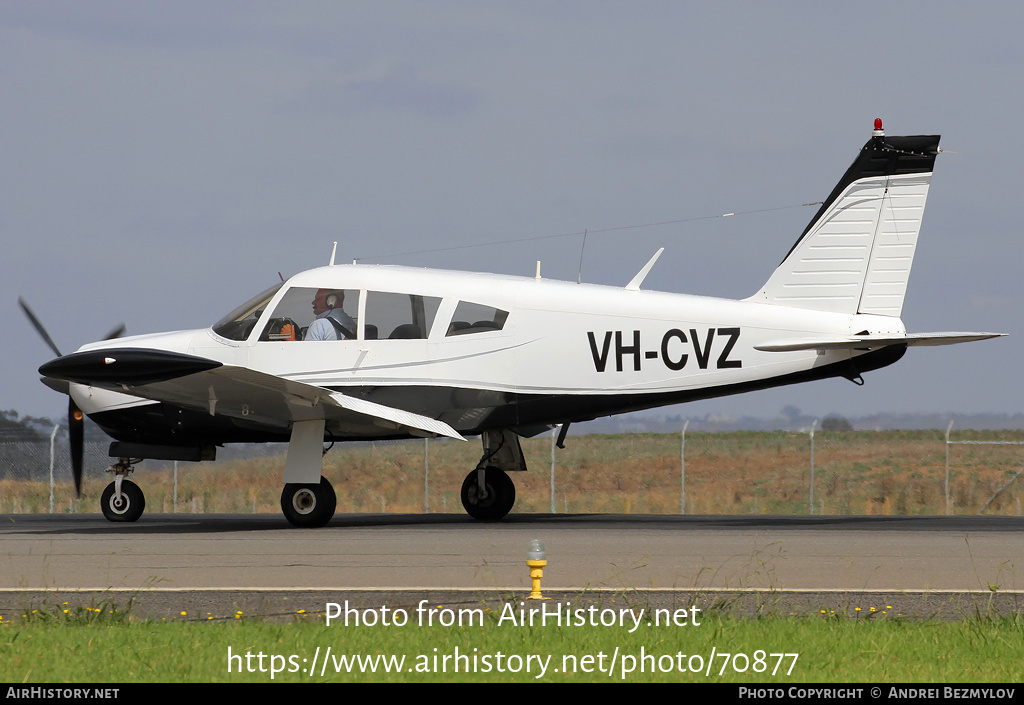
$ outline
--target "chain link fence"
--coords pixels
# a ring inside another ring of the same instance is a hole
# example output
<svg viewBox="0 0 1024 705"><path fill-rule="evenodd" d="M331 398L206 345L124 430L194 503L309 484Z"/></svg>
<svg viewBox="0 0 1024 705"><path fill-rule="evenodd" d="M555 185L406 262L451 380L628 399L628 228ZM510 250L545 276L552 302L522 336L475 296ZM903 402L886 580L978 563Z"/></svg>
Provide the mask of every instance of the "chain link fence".
<svg viewBox="0 0 1024 705"><path fill-rule="evenodd" d="M517 493L515 512L830 515L1000 514L1020 515L1024 484L1024 431L813 431L801 432L756 432L592 435L568 436L565 449L556 449L554 433L522 441L530 472L514 474ZM324 474L336 488L339 512L366 513L462 512L460 491L463 480L480 459L480 443L437 439L336 445L325 455ZM145 491L148 513L278 513L286 444L232 446L219 449L216 463L142 462L132 477ZM49 441L0 443L0 514L60 512L99 512L98 496L113 477L102 471L110 465L106 443L86 443L83 498L75 498L67 442L58 438L53 445L53 480L50 484L51 448Z"/></svg>

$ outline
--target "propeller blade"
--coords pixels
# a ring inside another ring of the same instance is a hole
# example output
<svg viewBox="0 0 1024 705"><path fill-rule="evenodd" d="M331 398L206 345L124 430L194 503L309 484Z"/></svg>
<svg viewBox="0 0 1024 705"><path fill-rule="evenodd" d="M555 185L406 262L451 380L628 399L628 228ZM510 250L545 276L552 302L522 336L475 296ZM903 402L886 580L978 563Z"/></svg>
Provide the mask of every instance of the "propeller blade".
<svg viewBox="0 0 1024 705"><path fill-rule="evenodd" d="M20 296L18 300L23 311L39 334L58 358L63 356L46 330L22 298Z"/></svg>
<svg viewBox="0 0 1024 705"><path fill-rule="evenodd" d="M125 325L122 323L108 333L102 340L110 340L115 339L120 337L124 334L126 329Z"/></svg>
<svg viewBox="0 0 1024 705"><path fill-rule="evenodd" d="M69 429L69 437L73 475L77 497L81 498L81 492L83 469L84 423L84 415L69 395L68 419Z"/></svg>

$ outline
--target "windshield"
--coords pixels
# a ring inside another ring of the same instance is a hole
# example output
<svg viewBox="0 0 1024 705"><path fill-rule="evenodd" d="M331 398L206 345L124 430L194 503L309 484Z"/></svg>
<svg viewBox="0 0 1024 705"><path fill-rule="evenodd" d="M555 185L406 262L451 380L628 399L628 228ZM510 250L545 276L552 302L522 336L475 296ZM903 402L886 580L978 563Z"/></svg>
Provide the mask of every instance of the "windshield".
<svg viewBox="0 0 1024 705"><path fill-rule="evenodd" d="M216 323L213 327L213 331L219 335L230 340L241 341L246 340L269 302L284 284L279 283L247 301Z"/></svg>

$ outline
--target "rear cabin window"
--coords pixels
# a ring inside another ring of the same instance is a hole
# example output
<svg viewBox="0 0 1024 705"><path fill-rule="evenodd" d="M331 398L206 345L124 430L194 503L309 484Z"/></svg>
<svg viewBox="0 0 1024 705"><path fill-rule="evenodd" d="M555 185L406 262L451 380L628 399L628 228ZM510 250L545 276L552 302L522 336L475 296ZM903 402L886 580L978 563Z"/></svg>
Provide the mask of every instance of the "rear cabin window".
<svg viewBox="0 0 1024 705"><path fill-rule="evenodd" d="M365 309L365 339L427 339L441 301L441 298L409 294L368 291Z"/></svg>
<svg viewBox="0 0 1024 705"><path fill-rule="evenodd" d="M494 307L463 301L459 301L451 323L448 328L446 336L467 335L502 330L508 317L508 312Z"/></svg>

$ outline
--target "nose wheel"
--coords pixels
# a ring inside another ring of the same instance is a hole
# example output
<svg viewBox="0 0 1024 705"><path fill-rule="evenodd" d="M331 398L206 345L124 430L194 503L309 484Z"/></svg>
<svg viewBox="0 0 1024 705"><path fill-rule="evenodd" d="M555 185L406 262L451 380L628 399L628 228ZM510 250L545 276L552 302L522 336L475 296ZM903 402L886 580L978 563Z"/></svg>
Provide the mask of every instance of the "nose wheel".
<svg viewBox="0 0 1024 705"><path fill-rule="evenodd" d="M101 510L106 519L113 522L133 522L138 520L143 514L145 507L145 497L140 487L125 477L133 472L133 466L141 461L141 459L119 458L118 462L106 470L114 475L114 480L104 490L101 496Z"/></svg>
<svg viewBox="0 0 1024 705"><path fill-rule="evenodd" d="M336 496L332 486L325 478L321 477L319 484L285 483L281 498L281 506L286 519L294 526L302 528L314 528L321 527L327 524L333 516L336 510Z"/></svg>
<svg viewBox="0 0 1024 705"><path fill-rule="evenodd" d="M101 510L107 520L114 522L133 522L138 520L144 512L145 506L145 499L142 490L133 482L129 480L120 480L120 484L115 480L108 485L104 490L101 497ZM117 484L121 485L118 492Z"/></svg>
<svg viewBox="0 0 1024 705"><path fill-rule="evenodd" d="M478 520L492 521L501 519L510 512L515 502L515 486L513 480L502 469L487 466L482 472L478 469L470 472L462 485L461 496L463 505L468 514Z"/></svg>

